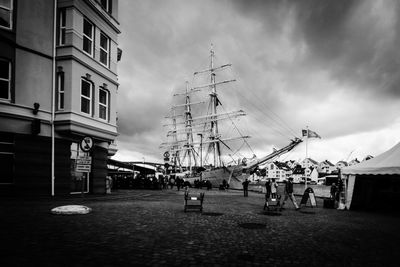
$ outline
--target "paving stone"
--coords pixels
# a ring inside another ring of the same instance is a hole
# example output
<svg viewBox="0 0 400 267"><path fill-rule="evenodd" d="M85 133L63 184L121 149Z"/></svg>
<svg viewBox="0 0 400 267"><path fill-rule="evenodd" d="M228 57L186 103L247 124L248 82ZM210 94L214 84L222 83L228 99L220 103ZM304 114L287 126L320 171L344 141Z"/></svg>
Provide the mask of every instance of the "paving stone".
<svg viewBox="0 0 400 267"><path fill-rule="evenodd" d="M219 216L204 216L197 212L183 213L183 191L169 190L158 191L146 190L121 190L110 195L99 196L43 198L26 200L9 198L0 200L0 237L2 244L0 266L262 266L398 266L396 257L400 249L400 216L395 214L386 214L352 211L341 211L322 208L322 200L317 198L317 208L305 208L306 213L296 212L290 204L279 216L267 216L262 214L265 195L249 192L249 198L244 198L241 191L191 190L195 193L205 192L204 212L223 214ZM54 207L72 204L89 206L93 211L85 215L60 216L51 214L50 210ZM247 229L239 227L241 223L266 225L261 229Z"/></svg>

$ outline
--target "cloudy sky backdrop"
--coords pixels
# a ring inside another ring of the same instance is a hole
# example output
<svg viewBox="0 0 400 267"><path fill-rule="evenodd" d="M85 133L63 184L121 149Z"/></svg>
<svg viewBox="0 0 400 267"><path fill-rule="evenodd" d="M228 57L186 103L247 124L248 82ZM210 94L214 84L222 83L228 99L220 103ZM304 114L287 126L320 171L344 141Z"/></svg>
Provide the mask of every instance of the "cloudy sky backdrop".
<svg viewBox="0 0 400 267"><path fill-rule="evenodd" d="M217 64L233 63L228 74L237 79L232 87L225 87L220 90L220 98L225 111L242 109L249 115L237 121L237 125L243 129L243 133L252 136L249 142L255 154L260 157L271 152L273 147L282 147L307 126L321 135L323 139L310 139L308 145L308 156L319 161L329 159L334 163L343 159L362 158L369 154L375 156L385 151L400 141L400 2L395 0L335 1L307 0L297 1L201 0L140 0L136 1L119 1L119 17L122 33L119 40L123 55L118 67L120 87L118 93L118 126L120 135L117 139L119 151L113 158L125 161L162 161L163 149L159 148L160 143L166 141L165 117L169 112L172 104L181 101L172 95L185 89L185 81L193 82L193 72L208 68L210 44L214 46ZM280 159L302 159L305 155L305 144L301 144L292 152Z"/></svg>

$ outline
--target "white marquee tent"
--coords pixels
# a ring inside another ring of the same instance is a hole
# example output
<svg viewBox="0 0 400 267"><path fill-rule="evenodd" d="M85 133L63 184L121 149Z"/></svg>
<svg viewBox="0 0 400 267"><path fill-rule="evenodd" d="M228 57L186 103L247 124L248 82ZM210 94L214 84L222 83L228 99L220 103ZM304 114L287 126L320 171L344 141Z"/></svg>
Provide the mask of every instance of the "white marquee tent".
<svg viewBox="0 0 400 267"><path fill-rule="evenodd" d="M346 208L349 209L351 205L353 197L354 187L356 179L362 179L367 176L375 176L379 178L384 177L395 175L395 176L400 177L400 143L399 143L393 147L389 150L371 159L352 166L346 167L341 170L342 178L346 179Z"/></svg>

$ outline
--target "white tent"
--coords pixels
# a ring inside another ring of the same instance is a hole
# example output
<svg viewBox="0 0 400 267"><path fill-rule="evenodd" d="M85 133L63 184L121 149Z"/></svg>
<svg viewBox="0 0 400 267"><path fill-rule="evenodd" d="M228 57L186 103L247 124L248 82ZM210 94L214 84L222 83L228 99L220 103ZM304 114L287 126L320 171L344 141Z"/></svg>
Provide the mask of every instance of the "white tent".
<svg viewBox="0 0 400 267"><path fill-rule="evenodd" d="M349 209L353 198L353 194L356 178L361 179L367 175L375 175L380 177L390 175L400 175L400 143L399 143L393 147L389 150L371 159L352 166L346 167L341 170L341 174L343 175L346 180L346 208Z"/></svg>

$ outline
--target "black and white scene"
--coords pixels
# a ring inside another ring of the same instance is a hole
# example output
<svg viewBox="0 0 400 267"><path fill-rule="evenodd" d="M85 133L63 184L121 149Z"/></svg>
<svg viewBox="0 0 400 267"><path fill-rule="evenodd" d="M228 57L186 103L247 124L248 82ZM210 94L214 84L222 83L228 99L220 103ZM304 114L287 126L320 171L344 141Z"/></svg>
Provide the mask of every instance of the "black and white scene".
<svg viewBox="0 0 400 267"><path fill-rule="evenodd" d="M355 266L398 266L397 255L400 249L400 2L394 0L95 0L0 0L0 237L1 241L0 266Z"/></svg>

